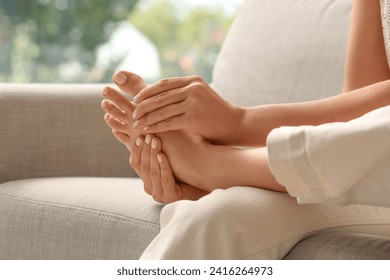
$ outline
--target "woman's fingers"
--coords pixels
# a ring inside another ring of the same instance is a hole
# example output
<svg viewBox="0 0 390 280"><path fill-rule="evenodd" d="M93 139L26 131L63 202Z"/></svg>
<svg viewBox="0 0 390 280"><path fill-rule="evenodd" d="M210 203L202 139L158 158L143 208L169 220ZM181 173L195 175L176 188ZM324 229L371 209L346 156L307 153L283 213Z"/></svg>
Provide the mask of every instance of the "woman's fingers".
<svg viewBox="0 0 390 280"><path fill-rule="evenodd" d="M159 93L154 96L139 103L133 113L133 118L136 120L156 110L161 109L167 106L179 103L185 100L188 94L186 90L188 88L184 87L183 88L175 89Z"/></svg>
<svg viewBox="0 0 390 280"><path fill-rule="evenodd" d="M132 96L133 96L137 95L140 91L146 87L147 87L147 85L144 81L139 75L126 71L118 71L113 75L112 79L114 83L126 93Z"/></svg>
<svg viewBox="0 0 390 280"><path fill-rule="evenodd" d="M185 115L185 114L177 116L167 119L166 119L155 124L149 125L144 125L142 127L140 123L139 128L139 130L141 130L148 133L159 133L186 128L187 128L187 121ZM138 125L137 128L138 130Z"/></svg>
<svg viewBox="0 0 390 280"><path fill-rule="evenodd" d="M161 179L160 169L159 164L157 158L157 154L161 152L161 142L158 137L154 137L152 140L151 144L150 163L150 174L151 180L153 187L153 191L152 195L153 199L159 202L164 202L163 199L163 192L160 177Z"/></svg>
<svg viewBox="0 0 390 280"><path fill-rule="evenodd" d="M143 146L141 154L140 169L142 179L144 183L144 189L146 193L151 194L153 193L153 187L150 175L150 153L151 153L150 149L152 137L149 133L145 137L144 141L142 144Z"/></svg>
<svg viewBox="0 0 390 280"><path fill-rule="evenodd" d="M190 84L191 82L201 80L201 78L197 76L190 76L188 77L179 77L163 79L154 84L150 86L145 88L137 94L134 98L134 103L138 104L147 99L160 93L174 89L184 87Z"/></svg>
<svg viewBox="0 0 390 280"><path fill-rule="evenodd" d="M161 151L162 147L161 140L157 137L152 137L149 133L145 138L141 145L134 149L131 165L140 170L141 177L144 183L145 192L151 195L155 201L163 203L169 203L181 199L181 191L175 181L171 167L167 158ZM145 160L147 156L149 156L149 160ZM142 146L142 149L138 148Z"/></svg>
<svg viewBox="0 0 390 280"><path fill-rule="evenodd" d="M160 170L160 178L162 189L164 200L164 201L168 203L176 201L182 199L182 195L180 187L178 187L174 178L172 170L168 159L165 154L161 153L158 153L156 157L159 164Z"/></svg>
<svg viewBox="0 0 390 280"><path fill-rule="evenodd" d="M142 136L139 136L131 147L130 159L129 162L130 164L139 176L142 178L141 173L140 166L141 160L141 156L143 144L144 140Z"/></svg>
<svg viewBox="0 0 390 280"><path fill-rule="evenodd" d="M174 176L171 166L168 159L165 154L161 152L162 145L160 139L156 137L154 137L151 142L150 161L150 176L153 187L152 196L155 201L165 203L169 203L184 199L196 200L207 194L208 192L184 183L177 183Z"/></svg>
<svg viewBox="0 0 390 280"><path fill-rule="evenodd" d="M133 123L133 127L140 131L147 131L153 124L155 129L160 127L163 131L155 131L160 132L167 131L167 127L169 130L173 130L173 128L178 129L184 128L185 123L184 118L176 118L174 117L184 116L186 112L183 103L174 104L163 107L148 114Z"/></svg>
<svg viewBox="0 0 390 280"><path fill-rule="evenodd" d="M191 121L198 120L198 115L202 115L203 111L208 110L212 113L214 109L211 107L215 104L207 104L207 99L205 102L203 96L205 95L209 96L208 92L204 93L208 88L203 83L199 82L192 77L187 77L187 79L180 80L182 87L162 92L157 93L153 96L145 100L138 103L137 107L133 113L133 118L134 120L133 127L140 131L147 131L151 133L164 132L170 130L188 128L191 126ZM172 80L171 84L179 85L179 81L175 84L176 80ZM189 81L191 83L185 83Z"/></svg>

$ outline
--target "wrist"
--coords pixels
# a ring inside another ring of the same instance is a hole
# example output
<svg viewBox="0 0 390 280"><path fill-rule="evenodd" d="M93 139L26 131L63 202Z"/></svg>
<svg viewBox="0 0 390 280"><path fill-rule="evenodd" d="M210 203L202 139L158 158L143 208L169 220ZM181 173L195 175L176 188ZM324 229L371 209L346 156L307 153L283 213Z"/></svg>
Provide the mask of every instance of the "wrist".
<svg viewBox="0 0 390 280"><path fill-rule="evenodd" d="M267 105L263 105L254 107L243 108L241 115L240 122L237 127L239 128L237 135L237 140L235 145L245 147L264 147L266 144L266 140L267 136L271 129L274 124L274 118L268 109L271 108Z"/></svg>

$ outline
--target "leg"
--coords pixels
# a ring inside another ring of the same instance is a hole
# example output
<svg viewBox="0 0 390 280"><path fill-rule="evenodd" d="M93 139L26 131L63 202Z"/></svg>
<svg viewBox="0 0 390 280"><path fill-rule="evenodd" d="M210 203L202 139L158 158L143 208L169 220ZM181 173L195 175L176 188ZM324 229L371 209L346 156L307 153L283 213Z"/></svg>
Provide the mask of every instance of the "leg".
<svg viewBox="0 0 390 280"><path fill-rule="evenodd" d="M225 188L236 185L247 185L257 187L266 188L279 191L283 191L283 189L275 180L269 170L266 155L263 150L244 150L228 147L212 145L199 136L193 135L183 130L177 130L157 134L163 143L163 151L168 157L176 178L191 185L202 189L206 191L211 191L217 188ZM136 138L141 134L133 128L133 120L132 116L135 106L113 89L106 89L103 93L106 99L102 103L102 108L107 112L106 119L107 124L115 131L114 135L118 138L119 133L124 134L119 140L127 146L125 147L133 146ZM133 81L129 83L118 84L123 90L133 94L143 86L146 86L139 76L125 72L121 72L122 77L118 81Z"/></svg>
<svg viewBox="0 0 390 280"><path fill-rule="evenodd" d="M197 201L180 201L166 205L163 209L161 215L161 232L145 251L141 258L146 259L282 259L296 243L315 232L332 229L353 232L359 225L361 233L370 233L371 228L380 225L390 224L390 209L365 206L340 207L336 206L312 205L298 205L294 199L285 194L260 189L245 187L236 187L225 190L217 190Z"/></svg>
<svg viewBox="0 0 390 280"><path fill-rule="evenodd" d="M210 192L216 189L225 189L234 186L249 186L283 192L286 190L275 179L269 168L267 148L247 149L215 145L209 143L200 137L194 136L182 131L163 133L164 150L170 160L176 178L189 184L204 190Z"/></svg>
<svg viewBox="0 0 390 280"><path fill-rule="evenodd" d="M199 186L204 182L199 182L199 171L202 175L206 171L205 167L201 168L206 158L200 156L198 148L202 147L205 142L200 136L194 136L183 130L171 131L157 134L163 143L163 151L169 158L173 169L177 178L194 186ZM107 112L105 116L105 121L112 130L114 135L119 141L125 145L131 153L131 147L136 146L135 140L142 134L133 128L133 121L132 114L136 106L133 104L113 88L106 88L102 93L105 98L101 105L103 110ZM132 81L132 84L126 83L120 85L122 89L133 95L142 86L146 86L142 79L138 76L134 74L125 72L127 76L126 81ZM188 161L197 155L196 161L198 168L194 168L193 161ZM120 81L126 80L123 77Z"/></svg>

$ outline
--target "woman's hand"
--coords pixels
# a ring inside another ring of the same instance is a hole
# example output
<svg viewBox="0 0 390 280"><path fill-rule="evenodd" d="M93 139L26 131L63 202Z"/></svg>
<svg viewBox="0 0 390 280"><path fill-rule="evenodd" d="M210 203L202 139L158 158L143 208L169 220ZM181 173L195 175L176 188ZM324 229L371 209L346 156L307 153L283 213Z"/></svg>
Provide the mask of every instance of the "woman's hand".
<svg viewBox="0 0 390 280"><path fill-rule="evenodd" d="M176 182L168 159L161 151L161 143L160 139L149 134L146 137L140 136L136 139L135 144L128 147L131 151L130 159L130 163L139 176L141 177L144 183L144 188L145 192L152 196L155 201L163 203L170 203L179 200L187 199L190 200L196 200L209 193L207 192L184 183L180 183ZM127 140L124 136L123 141Z"/></svg>
<svg viewBox="0 0 390 280"><path fill-rule="evenodd" d="M206 83L200 77L194 76L189 77L164 79L152 85L141 90L134 100L137 107L133 114L134 122L133 127L138 130L150 133L165 132L171 130L185 129L196 135L199 135L209 140L219 144L229 144L237 136L238 128L240 122L243 114L243 109L230 103L223 99Z"/></svg>

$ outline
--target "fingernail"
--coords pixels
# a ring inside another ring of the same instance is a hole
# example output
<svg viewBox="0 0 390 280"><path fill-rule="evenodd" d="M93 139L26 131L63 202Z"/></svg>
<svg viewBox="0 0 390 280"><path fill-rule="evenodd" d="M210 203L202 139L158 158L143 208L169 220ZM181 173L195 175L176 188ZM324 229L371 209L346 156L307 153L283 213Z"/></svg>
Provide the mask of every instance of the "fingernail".
<svg viewBox="0 0 390 280"><path fill-rule="evenodd" d="M149 134L147 134L145 140L146 144L150 144L152 139L151 135Z"/></svg>
<svg viewBox="0 0 390 280"><path fill-rule="evenodd" d="M105 114L104 119L107 120L111 117L110 116L107 112L107 114Z"/></svg>
<svg viewBox="0 0 390 280"><path fill-rule="evenodd" d="M143 129L143 131L147 131L150 127L151 126L145 126Z"/></svg>
<svg viewBox="0 0 390 280"><path fill-rule="evenodd" d="M140 94L136 95L133 99L134 102L137 103L139 99L140 95L138 95Z"/></svg>
<svg viewBox="0 0 390 280"><path fill-rule="evenodd" d="M105 108L107 107L108 102L104 100L102 103L102 107Z"/></svg>
<svg viewBox="0 0 390 280"><path fill-rule="evenodd" d="M158 142L155 138L154 140L153 138L151 146L153 150L154 149L155 150L157 148Z"/></svg>
<svg viewBox="0 0 390 280"><path fill-rule="evenodd" d="M142 141L142 140L139 136L136 140L136 145L139 146L141 145Z"/></svg>
<svg viewBox="0 0 390 280"><path fill-rule="evenodd" d="M132 127L135 128L139 125L139 121L136 121L134 122Z"/></svg>
<svg viewBox="0 0 390 280"><path fill-rule="evenodd" d="M137 115L138 111L137 113L137 109L135 109L132 116L133 116L133 119L135 119Z"/></svg>
<svg viewBox="0 0 390 280"><path fill-rule="evenodd" d="M159 153L157 156L158 161L161 163L162 163L163 159L162 161L162 157Z"/></svg>
<svg viewBox="0 0 390 280"><path fill-rule="evenodd" d="M105 90L102 91L102 95L105 96L107 96L109 92L109 90L107 87L103 89Z"/></svg>
<svg viewBox="0 0 390 280"><path fill-rule="evenodd" d="M121 85L122 85L126 82L127 78L127 76L121 72L117 72L113 77L113 80L117 83Z"/></svg>

